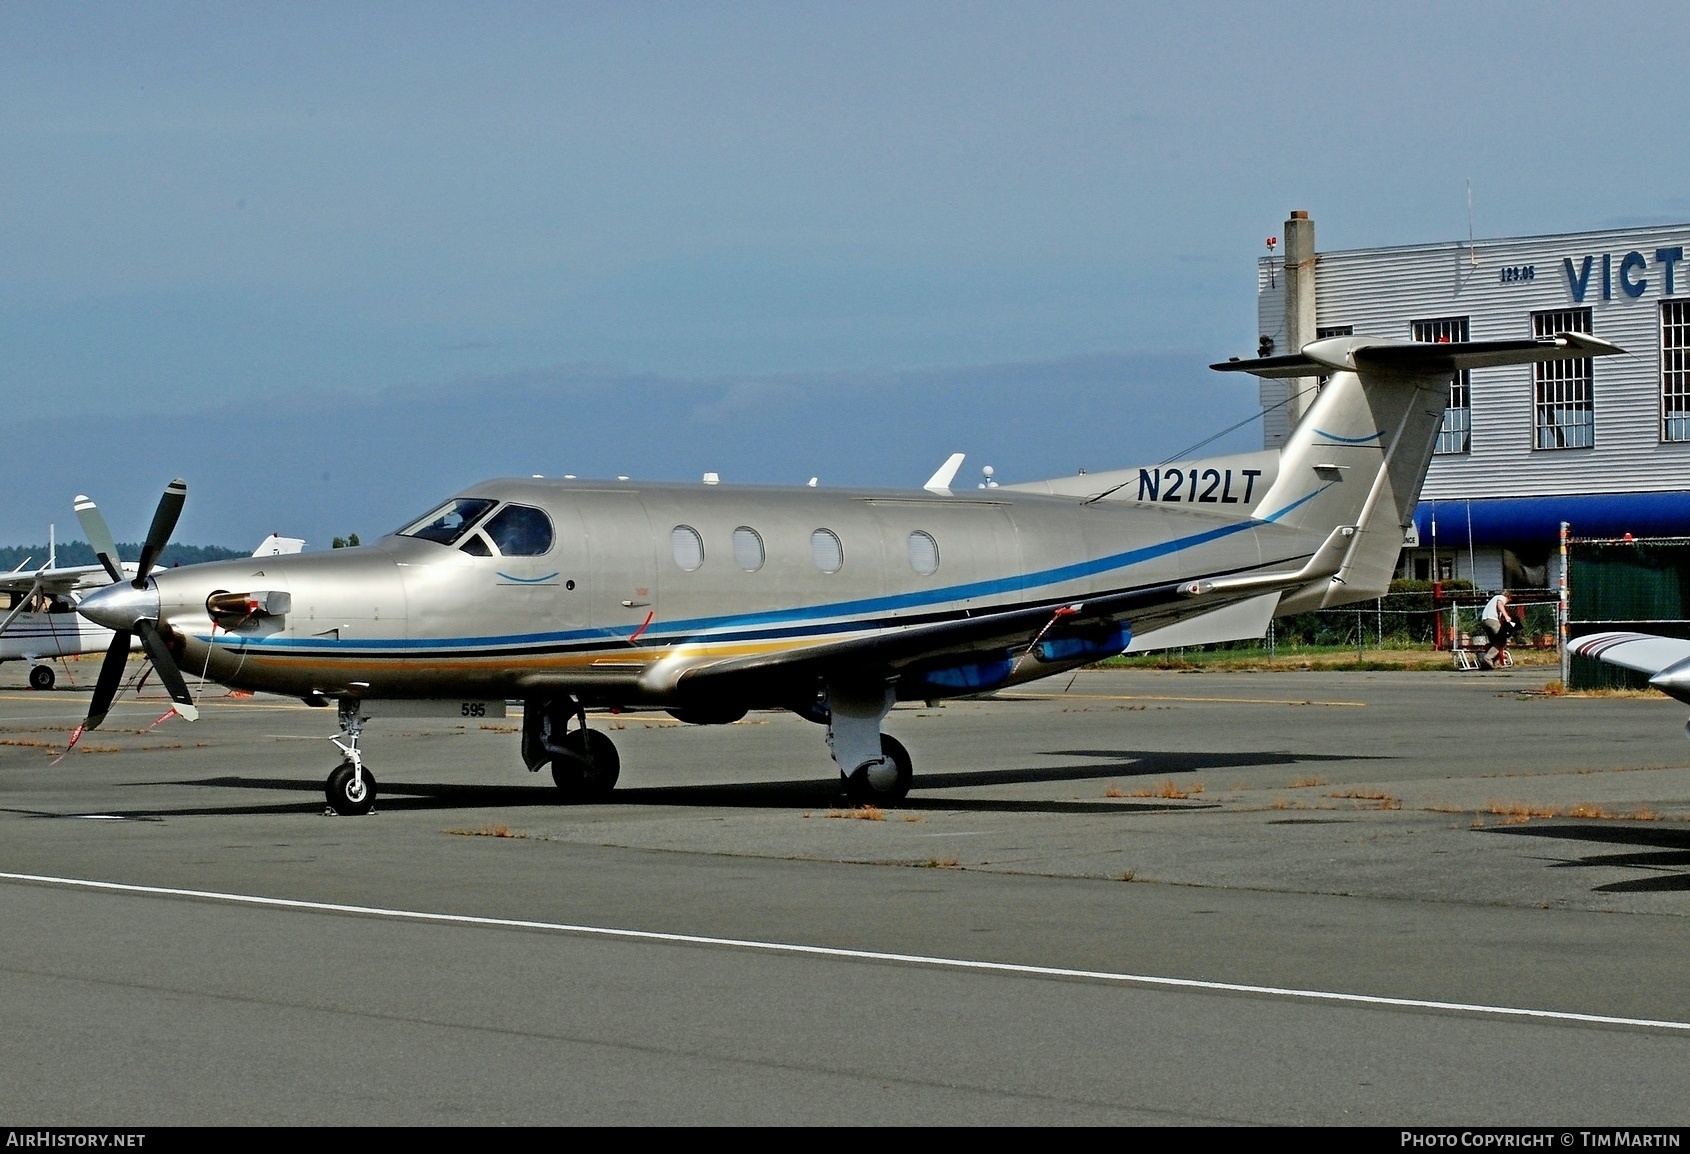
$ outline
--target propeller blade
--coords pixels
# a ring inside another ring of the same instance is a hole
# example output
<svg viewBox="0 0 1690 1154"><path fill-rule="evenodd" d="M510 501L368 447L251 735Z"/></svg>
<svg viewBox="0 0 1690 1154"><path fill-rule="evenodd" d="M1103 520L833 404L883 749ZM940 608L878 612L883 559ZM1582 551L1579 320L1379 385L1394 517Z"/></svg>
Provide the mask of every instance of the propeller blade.
<svg viewBox="0 0 1690 1154"><path fill-rule="evenodd" d="M33 584L28 593L21 596L17 604L0 623L0 635L3 635L21 613L25 610L32 600L40 591L42 586L38 578Z"/></svg>
<svg viewBox="0 0 1690 1154"><path fill-rule="evenodd" d="M184 479L178 478L170 482L161 498L141 551L135 583L137 588L141 588L158 557L168 543L185 503L186 485Z"/></svg>
<svg viewBox="0 0 1690 1154"><path fill-rule="evenodd" d="M161 682L171 697L177 712L190 721L197 719L197 710L183 678L168 647L154 622L143 619L136 623L136 628Z"/></svg>
<svg viewBox="0 0 1690 1154"><path fill-rule="evenodd" d="M74 502L74 509L86 536L97 557L115 582L123 579L116 546L106 522L93 500L85 495L78 495Z"/></svg>
<svg viewBox="0 0 1690 1154"><path fill-rule="evenodd" d="M117 630L104 658L83 729L96 729L105 719L121 683L128 660L131 638L129 630Z"/></svg>

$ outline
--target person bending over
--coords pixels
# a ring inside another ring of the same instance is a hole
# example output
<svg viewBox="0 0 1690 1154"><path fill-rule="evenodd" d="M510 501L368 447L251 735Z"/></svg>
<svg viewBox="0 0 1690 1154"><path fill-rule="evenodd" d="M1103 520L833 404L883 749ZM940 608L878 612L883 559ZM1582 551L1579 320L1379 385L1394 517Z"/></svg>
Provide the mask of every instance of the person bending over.
<svg viewBox="0 0 1690 1154"><path fill-rule="evenodd" d="M1481 615L1481 625L1486 635L1487 647L1482 656L1481 663L1484 668L1493 668L1498 658L1506 647L1510 635L1517 623L1508 610L1509 595L1504 591L1493 596L1486 604Z"/></svg>

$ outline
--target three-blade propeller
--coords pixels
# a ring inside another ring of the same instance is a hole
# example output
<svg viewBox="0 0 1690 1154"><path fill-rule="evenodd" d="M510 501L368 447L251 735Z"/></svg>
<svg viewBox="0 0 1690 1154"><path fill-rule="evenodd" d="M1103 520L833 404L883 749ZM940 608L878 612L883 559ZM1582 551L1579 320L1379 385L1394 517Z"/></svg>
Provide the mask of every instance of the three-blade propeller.
<svg viewBox="0 0 1690 1154"><path fill-rule="evenodd" d="M159 627L159 603L155 588L149 592L148 577L175 527L185 502L186 484L178 478L169 485L160 500L142 549L135 578L125 580L112 535L95 503L83 494L76 497L74 508L91 546L113 579L113 584L86 597L81 607L85 615L115 630L104 660L82 730L97 728L107 715L123 679L132 637L138 636L177 712L191 721L198 716L192 698Z"/></svg>

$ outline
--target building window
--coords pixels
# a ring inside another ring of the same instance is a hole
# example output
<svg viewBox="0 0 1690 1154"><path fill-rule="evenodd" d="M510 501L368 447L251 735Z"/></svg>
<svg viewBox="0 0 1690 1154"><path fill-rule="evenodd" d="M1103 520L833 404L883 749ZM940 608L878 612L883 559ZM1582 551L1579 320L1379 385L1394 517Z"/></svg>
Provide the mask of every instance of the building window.
<svg viewBox="0 0 1690 1154"><path fill-rule="evenodd" d="M1663 441L1690 441L1690 354L1690 300L1669 300L1661 303L1661 349Z"/></svg>
<svg viewBox="0 0 1690 1154"><path fill-rule="evenodd" d="M1534 364L1535 398L1535 449L1591 448L1594 444L1594 414L1591 358L1579 358L1541 362ZM1561 332L1592 333L1592 309L1583 308L1532 313L1533 337L1548 340Z"/></svg>
<svg viewBox="0 0 1690 1154"><path fill-rule="evenodd" d="M1321 340L1335 337L1354 336L1354 325L1335 325L1333 326L1317 326L1316 339ZM1325 384L1330 380L1332 374L1325 374L1318 377L1317 382L1317 391L1324 389Z"/></svg>
<svg viewBox="0 0 1690 1154"><path fill-rule="evenodd" d="M1463 370L1452 380L1441 427L1434 450L1438 454L1462 454L1470 452L1470 370ZM1465 316L1414 321L1412 325L1412 340L1425 343L1466 343L1469 339L1469 318Z"/></svg>

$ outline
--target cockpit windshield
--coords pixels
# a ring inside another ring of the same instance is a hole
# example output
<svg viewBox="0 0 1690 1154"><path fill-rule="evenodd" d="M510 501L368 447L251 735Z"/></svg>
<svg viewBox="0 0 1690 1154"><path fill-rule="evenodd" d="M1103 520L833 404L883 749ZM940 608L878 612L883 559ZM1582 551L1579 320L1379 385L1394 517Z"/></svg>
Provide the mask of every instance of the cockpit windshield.
<svg viewBox="0 0 1690 1154"><path fill-rule="evenodd" d="M455 498L399 531L399 535L420 538L446 545L452 545L498 502L490 499L468 498Z"/></svg>

